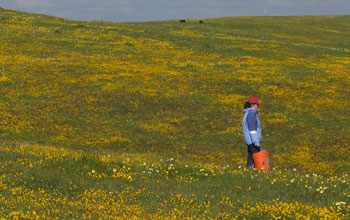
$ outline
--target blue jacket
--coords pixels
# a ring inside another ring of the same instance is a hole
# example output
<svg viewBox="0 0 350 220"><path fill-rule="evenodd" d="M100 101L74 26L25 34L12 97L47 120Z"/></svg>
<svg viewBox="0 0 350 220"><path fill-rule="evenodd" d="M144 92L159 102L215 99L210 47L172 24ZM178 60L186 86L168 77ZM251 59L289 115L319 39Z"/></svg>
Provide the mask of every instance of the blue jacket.
<svg viewBox="0 0 350 220"><path fill-rule="evenodd" d="M244 140L247 145L249 145L253 143L257 146L260 146L261 140L262 142L262 137L261 133L262 131L260 121L257 115L258 111L254 109L250 108L248 108L243 111L244 112L243 121L243 130Z"/></svg>

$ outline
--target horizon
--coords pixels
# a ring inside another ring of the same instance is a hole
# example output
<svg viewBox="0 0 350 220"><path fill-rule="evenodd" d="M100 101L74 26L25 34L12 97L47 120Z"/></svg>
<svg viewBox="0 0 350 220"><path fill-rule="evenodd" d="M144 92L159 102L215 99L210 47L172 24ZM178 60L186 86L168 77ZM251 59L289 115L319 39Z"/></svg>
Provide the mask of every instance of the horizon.
<svg viewBox="0 0 350 220"><path fill-rule="evenodd" d="M89 0L81 0L72 3L65 0L58 2L51 0L0 0L0 7L11 10L32 13L41 14L79 21L95 21L118 22L136 22L163 21L183 19L205 19L229 17L256 16L323 16L350 15L350 1L344 0L326 0L320 3L316 0L296 0L292 1L282 0L251 0L248 2L235 2L224 0L218 0L214 1L208 0L180 0L176 2L169 1L151 0L147 1L143 0L119 0L115 1L103 0L96 2Z"/></svg>
<svg viewBox="0 0 350 220"><path fill-rule="evenodd" d="M350 12L349 14L319 14L315 15L311 14L289 15L245 15L229 16L215 17L195 18L188 18L184 19L180 18L171 19L163 20L154 20L134 21L118 21L98 20L83 20L68 18L43 13L26 11L13 9L9 8L5 8L0 6L0 8L7 10L23 13L35 14L58 18L75 21L82 22L90 22L88 21L94 22L92 21L101 22L121 23L150 22L160 22L164 21L164 22L168 21L185 20L197 20L214 19L242 17L315 17L342 16L350 16Z"/></svg>

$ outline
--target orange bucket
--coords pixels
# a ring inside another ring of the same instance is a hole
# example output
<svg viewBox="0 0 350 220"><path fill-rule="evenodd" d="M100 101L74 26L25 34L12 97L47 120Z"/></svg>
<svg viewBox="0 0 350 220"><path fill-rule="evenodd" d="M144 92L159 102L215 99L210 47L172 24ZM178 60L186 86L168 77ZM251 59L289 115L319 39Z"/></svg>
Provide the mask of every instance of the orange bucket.
<svg viewBox="0 0 350 220"><path fill-rule="evenodd" d="M252 155L254 162L256 168L260 170L270 170L269 159L269 154L266 150L258 152L257 153L253 153Z"/></svg>

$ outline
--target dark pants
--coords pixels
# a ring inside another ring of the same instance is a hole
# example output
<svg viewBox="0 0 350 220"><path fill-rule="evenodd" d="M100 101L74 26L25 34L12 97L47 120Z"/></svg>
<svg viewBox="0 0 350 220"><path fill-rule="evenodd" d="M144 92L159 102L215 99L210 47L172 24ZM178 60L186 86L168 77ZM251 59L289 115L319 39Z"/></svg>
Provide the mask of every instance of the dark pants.
<svg viewBox="0 0 350 220"><path fill-rule="evenodd" d="M247 166L250 167L255 167L254 162L252 156L253 152L254 153L260 152L260 147L255 146L255 144L249 144L251 145L247 145L248 149L248 153Z"/></svg>

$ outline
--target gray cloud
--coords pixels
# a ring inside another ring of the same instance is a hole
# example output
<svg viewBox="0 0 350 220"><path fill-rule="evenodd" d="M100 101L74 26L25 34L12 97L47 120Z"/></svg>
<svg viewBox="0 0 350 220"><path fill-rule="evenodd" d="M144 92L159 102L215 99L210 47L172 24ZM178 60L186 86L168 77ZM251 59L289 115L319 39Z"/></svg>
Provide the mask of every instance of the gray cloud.
<svg viewBox="0 0 350 220"><path fill-rule="evenodd" d="M244 0L246 1L238 0L98 0L23 0L0 0L0 6L2 7L31 12L43 13L56 16L80 20L95 20L118 21L137 21L164 20L184 18L195 18L218 17L248 15L263 15L266 8L269 15L312 15L335 14L350 14L350 0Z"/></svg>

